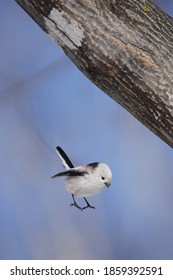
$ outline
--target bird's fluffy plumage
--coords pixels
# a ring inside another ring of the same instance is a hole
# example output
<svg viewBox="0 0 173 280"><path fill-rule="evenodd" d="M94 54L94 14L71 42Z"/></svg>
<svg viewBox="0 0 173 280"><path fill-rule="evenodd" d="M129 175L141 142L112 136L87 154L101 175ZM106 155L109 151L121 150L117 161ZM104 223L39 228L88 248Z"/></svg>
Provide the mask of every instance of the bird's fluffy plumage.
<svg viewBox="0 0 173 280"><path fill-rule="evenodd" d="M111 182L112 176L112 174L110 168L104 163L99 163L97 162L91 163L87 165L76 167L74 167L72 163L67 156L63 150L59 147L56 148L58 154L67 170L62 172L60 172L51 177L51 178L55 178L59 177L64 176L66 177L65 184L65 186L69 193L71 193L74 201L74 205L82 210L83 209L88 207L95 208L91 206L90 206L85 197L93 196L99 194L105 187L109 187ZM80 208L76 203L74 199L74 196L84 197L85 201L87 202L87 206L83 208Z"/></svg>
<svg viewBox="0 0 173 280"><path fill-rule="evenodd" d="M110 186L110 184L112 176L111 172L109 168L106 164L102 163L101 163L96 167L91 169L91 165L81 166L83 167L77 167L76 170L80 175L74 176L69 176L66 178L65 185L66 189L75 196L82 197L86 197L93 196L98 194L106 187Z"/></svg>

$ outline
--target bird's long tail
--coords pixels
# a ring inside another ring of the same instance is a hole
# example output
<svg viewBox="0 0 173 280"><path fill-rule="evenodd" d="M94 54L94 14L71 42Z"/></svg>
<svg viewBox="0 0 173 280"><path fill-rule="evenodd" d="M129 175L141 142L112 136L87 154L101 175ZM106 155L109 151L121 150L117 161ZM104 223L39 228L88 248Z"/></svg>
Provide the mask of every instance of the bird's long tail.
<svg viewBox="0 0 173 280"><path fill-rule="evenodd" d="M62 161L64 167L67 169L73 168L74 166L66 154L61 147L57 146L56 149L57 153Z"/></svg>
<svg viewBox="0 0 173 280"><path fill-rule="evenodd" d="M68 171L69 170L70 170L72 174L71 168L73 168L74 167L72 163L66 154L61 147L57 146L56 149L56 151L62 161L63 166L68 170L63 172L58 173L51 177L52 178L60 177L61 176L66 176L70 175Z"/></svg>

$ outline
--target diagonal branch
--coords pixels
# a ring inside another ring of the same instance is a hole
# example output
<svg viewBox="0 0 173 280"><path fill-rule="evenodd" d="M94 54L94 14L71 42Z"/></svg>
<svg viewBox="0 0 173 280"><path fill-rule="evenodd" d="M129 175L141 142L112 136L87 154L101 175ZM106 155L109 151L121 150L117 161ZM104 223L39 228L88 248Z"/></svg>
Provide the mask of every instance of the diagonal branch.
<svg viewBox="0 0 173 280"><path fill-rule="evenodd" d="M53 0L49 1L45 0L40 1L36 0L15 0L41 27L45 31L52 37L83 73L101 89L124 107L152 131L172 147L173 147L173 19L162 11L150 1L136 0L128 0L124 1L120 0Z"/></svg>

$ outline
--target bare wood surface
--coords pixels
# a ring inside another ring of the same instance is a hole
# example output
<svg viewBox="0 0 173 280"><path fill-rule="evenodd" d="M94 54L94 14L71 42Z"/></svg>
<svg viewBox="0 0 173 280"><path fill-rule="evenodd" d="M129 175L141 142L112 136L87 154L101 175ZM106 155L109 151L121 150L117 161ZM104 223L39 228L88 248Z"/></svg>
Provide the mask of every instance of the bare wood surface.
<svg viewBox="0 0 173 280"><path fill-rule="evenodd" d="M108 95L119 103L131 113L140 121L173 148L173 19L162 11L150 1L136 0L49 0L15 0L58 44L84 74Z"/></svg>

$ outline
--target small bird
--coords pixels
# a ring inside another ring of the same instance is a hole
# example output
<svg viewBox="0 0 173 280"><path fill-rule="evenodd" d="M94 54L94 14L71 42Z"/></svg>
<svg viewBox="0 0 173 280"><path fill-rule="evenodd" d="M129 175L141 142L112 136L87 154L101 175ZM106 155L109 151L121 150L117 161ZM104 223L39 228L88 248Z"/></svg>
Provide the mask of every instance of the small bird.
<svg viewBox="0 0 173 280"><path fill-rule="evenodd" d="M112 176L111 171L107 164L97 162L91 163L87 165L76 167L74 167L72 163L66 154L61 147L57 146L56 149L57 153L62 161L63 165L67 170L63 172L59 172L50 178L57 178L62 176L66 176L65 185L68 192L72 195L73 201L70 206L74 206L81 210L83 210L87 208L91 208L95 209L95 207L90 205L86 198L87 197L96 195L100 193L105 187L109 187L111 182ZM81 207L76 203L75 197L83 197L87 206Z"/></svg>

